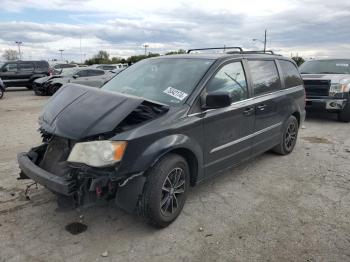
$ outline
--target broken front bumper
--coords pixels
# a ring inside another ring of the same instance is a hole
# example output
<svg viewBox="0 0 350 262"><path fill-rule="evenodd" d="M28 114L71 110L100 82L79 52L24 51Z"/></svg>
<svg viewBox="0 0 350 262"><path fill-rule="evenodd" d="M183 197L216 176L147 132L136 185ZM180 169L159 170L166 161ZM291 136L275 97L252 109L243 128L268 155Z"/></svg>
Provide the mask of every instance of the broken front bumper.
<svg viewBox="0 0 350 262"><path fill-rule="evenodd" d="M46 171L35 164L27 153L18 153L17 157L20 169L22 170L24 174L36 182L46 187L53 192L68 196L73 195L76 189L76 182L73 180L69 180L66 178L57 176L53 174Z"/></svg>

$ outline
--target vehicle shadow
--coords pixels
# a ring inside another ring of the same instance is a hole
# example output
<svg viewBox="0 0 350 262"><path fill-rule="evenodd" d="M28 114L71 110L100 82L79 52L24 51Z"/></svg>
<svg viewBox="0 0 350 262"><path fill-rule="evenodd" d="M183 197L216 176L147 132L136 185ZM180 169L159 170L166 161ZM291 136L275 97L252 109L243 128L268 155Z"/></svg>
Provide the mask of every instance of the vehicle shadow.
<svg viewBox="0 0 350 262"><path fill-rule="evenodd" d="M306 116L306 121L319 122L329 121L330 122L338 122L336 113L330 113L324 110L317 110L319 111L313 110L308 110Z"/></svg>

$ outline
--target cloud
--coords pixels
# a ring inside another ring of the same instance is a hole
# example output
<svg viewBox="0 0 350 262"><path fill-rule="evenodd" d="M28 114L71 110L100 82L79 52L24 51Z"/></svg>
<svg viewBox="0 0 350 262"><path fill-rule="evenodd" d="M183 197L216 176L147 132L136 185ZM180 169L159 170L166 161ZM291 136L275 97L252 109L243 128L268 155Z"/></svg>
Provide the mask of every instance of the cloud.
<svg viewBox="0 0 350 262"><path fill-rule="evenodd" d="M125 56L143 52L142 43L149 43L151 52L164 52L181 48L232 45L240 45L249 49L262 48L260 43L252 42L252 38L263 38L263 29L268 28L268 47L287 55L298 52L307 56L350 56L349 44L350 38L348 27L350 20L350 3L346 1L341 1L326 3L320 0L301 0L231 1L218 0L214 2L194 0L190 2L180 1L165 1L153 0L140 2L134 0L113 2L104 0L97 1L73 0L35 1L31 0L17 1L4 0L0 3L5 12L19 12L25 16L32 8L45 12L64 11L65 15L58 24L47 20L42 22L16 21L0 22L0 48L4 49L13 46L13 41L20 40L24 42L23 50L34 55L39 54L47 58L57 56L59 47L65 49L65 54L71 59L76 59L80 57L80 38L82 43L82 52L90 56L102 48L114 55ZM74 20L68 22L67 18Z"/></svg>

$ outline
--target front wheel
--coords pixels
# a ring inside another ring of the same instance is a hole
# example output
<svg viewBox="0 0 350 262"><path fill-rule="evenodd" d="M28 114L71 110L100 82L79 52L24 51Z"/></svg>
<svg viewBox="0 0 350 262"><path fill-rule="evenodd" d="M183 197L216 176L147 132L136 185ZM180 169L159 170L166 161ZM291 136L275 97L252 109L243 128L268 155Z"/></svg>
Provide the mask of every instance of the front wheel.
<svg viewBox="0 0 350 262"><path fill-rule="evenodd" d="M295 146L297 139L298 131L299 127L298 122L295 116L291 115L289 118L285 123L283 127L281 140L279 144L272 149L275 152L282 155L286 155L292 152Z"/></svg>
<svg viewBox="0 0 350 262"><path fill-rule="evenodd" d="M175 154L169 154L161 159L154 167L147 171L147 179L144 188L139 207L140 215L150 224L157 227L166 227L176 219L181 212L186 201L190 180L190 176L188 164L184 158Z"/></svg>
<svg viewBox="0 0 350 262"><path fill-rule="evenodd" d="M350 122L350 100L348 100L345 106L342 111L338 113L338 121L343 122Z"/></svg>

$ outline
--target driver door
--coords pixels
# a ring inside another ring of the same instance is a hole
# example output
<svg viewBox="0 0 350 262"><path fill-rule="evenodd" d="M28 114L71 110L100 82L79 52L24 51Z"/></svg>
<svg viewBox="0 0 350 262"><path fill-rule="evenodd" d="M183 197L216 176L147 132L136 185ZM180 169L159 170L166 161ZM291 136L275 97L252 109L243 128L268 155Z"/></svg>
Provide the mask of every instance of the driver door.
<svg viewBox="0 0 350 262"><path fill-rule="evenodd" d="M231 105L227 107L207 110L204 117L204 131L205 143L204 147L205 175L210 176L221 170L235 165L242 161L250 156L251 152L253 138L251 136L254 126L255 111L254 107L248 99L249 97L248 87L242 61L237 61L224 64L211 79L206 86L204 96L210 92L221 91L228 92L231 96Z"/></svg>

